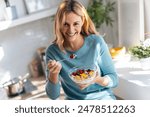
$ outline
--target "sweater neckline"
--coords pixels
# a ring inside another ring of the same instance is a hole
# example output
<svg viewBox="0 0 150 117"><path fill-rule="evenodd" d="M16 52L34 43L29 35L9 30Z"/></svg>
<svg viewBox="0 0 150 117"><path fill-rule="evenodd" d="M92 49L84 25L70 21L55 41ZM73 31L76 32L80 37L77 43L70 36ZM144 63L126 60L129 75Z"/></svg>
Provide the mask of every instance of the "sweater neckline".
<svg viewBox="0 0 150 117"><path fill-rule="evenodd" d="M77 49L79 50L73 51L66 50L67 53L72 54L80 54L78 53L82 54L83 51L86 47L87 41L86 37L87 38L86 36L84 39L84 42L82 46L80 47L82 48Z"/></svg>

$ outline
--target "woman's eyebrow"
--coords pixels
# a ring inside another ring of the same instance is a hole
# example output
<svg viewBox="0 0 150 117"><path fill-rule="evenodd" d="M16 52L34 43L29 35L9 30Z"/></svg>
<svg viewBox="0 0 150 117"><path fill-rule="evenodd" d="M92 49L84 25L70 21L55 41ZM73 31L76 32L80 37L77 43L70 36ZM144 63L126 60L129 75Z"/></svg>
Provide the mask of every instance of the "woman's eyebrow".
<svg viewBox="0 0 150 117"><path fill-rule="evenodd" d="M76 21L73 23L80 23L80 21Z"/></svg>
<svg viewBox="0 0 150 117"><path fill-rule="evenodd" d="M76 22L72 22L75 23L80 23L80 21L74 21ZM64 23L69 24L67 21Z"/></svg>

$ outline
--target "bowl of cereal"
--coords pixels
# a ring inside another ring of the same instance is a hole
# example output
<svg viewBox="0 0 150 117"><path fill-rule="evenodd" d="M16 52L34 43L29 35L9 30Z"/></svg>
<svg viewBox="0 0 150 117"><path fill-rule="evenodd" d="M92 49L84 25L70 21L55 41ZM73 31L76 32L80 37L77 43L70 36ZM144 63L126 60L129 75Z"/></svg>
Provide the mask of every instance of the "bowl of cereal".
<svg viewBox="0 0 150 117"><path fill-rule="evenodd" d="M97 71L97 67L94 65L90 65L92 66L88 66L76 67L72 68L69 72L69 75L72 80L76 83L81 84L87 84L93 81L93 80L96 76Z"/></svg>

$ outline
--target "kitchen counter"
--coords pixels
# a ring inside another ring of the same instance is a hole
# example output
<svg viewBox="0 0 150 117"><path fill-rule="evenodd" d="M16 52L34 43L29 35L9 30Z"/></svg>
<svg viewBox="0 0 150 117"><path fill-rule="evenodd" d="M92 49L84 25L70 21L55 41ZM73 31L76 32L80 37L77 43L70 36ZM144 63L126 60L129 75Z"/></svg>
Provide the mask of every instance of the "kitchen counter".
<svg viewBox="0 0 150 117"><path fill-rule="evenodd" d="M24 83L25 90L26 91L16 96L10 97L8 98L11 100L23 100L38 99L48 99L48 98L45 92L45 77L43 76L39 76L41 77L33 78L33 77L28 79L27 82Z"/></svg>
<svg viewBox="0 0 150 117"><path fill-rule="evenodd" d="M150 70L143 70L139 61L126 61L125 59L121 61L115 61L115 66L118 73L119 79L119 84L117 88L113 89L116 96L117 96L123 99L128 100L149 100L150 98L150 92L149 94L150 88Z"/></svg>

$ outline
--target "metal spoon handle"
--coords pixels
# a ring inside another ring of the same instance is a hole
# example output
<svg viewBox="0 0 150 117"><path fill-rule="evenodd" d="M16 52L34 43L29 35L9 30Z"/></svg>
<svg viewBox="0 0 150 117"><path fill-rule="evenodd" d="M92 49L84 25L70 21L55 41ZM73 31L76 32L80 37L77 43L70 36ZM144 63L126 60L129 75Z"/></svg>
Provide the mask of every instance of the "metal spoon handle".
<svg viewBox="0 0 150 117"><path fill-rule="evenodd" d="M66 58L66 59L57 60L60 62L67 60L71 59L70 58Z"/></svg>
<svg viewBox="0 0 150 117"><path fill-rule="evenodd" d="M75 59L77 55L73 54L71 54L69 58L67 58L59 60L57 61L61 62L66 60Z"/></svg>

